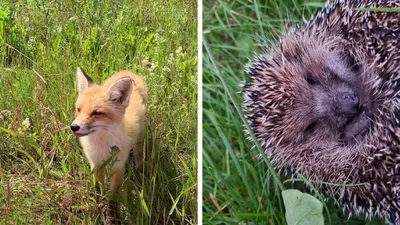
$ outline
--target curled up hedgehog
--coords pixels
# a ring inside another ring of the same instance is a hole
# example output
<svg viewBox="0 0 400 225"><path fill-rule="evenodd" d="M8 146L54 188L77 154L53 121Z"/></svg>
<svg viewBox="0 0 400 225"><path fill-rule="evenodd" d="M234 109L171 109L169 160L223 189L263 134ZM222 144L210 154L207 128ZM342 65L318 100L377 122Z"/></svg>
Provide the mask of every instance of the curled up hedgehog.
<svg viewBox="0 0 400 225"><path fill-rule="evenodd" d="M338 205L357 214L364 213L369 217L377 215L384 218L388 224L400 224L400 13L375 10L362 10L358 8L400 8L400 0L337 0L327 2L326 6L314 18L287 34L268 54L256 56L246 69L251 78L244 86L244 110L252 130L265 151L272 159L273 164L278 170L289 169L295 174L300 174L312 181L319 181L337 184L333 185L314 183L327 197L333 198Z"/></svg>

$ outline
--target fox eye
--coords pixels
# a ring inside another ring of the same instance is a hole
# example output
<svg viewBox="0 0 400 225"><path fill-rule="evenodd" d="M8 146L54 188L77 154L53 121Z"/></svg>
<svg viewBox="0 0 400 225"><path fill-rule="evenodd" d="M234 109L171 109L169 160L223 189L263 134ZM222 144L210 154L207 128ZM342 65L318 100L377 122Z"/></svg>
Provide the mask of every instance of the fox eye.
<svg viewBox="0 0 400 225"><path fill-rule="evenodd" d="M80 111L80 108L78 107L77 106L76 110L79 114Z"/></svg>
<svg viewBox="0 0 400 225"><path fill-rule="evenodd" d="M94 116L100 116L104 115L104 113L96 111L94 111L94 113L93 111L91 115Z"/></svg>

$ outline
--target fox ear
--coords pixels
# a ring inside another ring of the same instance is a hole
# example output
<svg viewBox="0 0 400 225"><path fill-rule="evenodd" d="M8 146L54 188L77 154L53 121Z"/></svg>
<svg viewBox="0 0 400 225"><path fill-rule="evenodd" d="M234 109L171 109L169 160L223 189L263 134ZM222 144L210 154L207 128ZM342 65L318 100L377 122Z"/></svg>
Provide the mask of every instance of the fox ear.
<svg viewBox="0 0 400 225"><path fill-rule="evenodd" d="M86 89L94 84L93 80L89 77L81 67L77 67L77 72L78 90L79 94L80 94Z"/></svg>
<svg viewBox="0 0 400 225"><path fill-rule="evenodd" d="M121 104L126 107L129 105L130 96L132 91L132 80L128 77L123 77L117 81L108 89L107 93L109 96L110 100L118 104Z"/></svg>

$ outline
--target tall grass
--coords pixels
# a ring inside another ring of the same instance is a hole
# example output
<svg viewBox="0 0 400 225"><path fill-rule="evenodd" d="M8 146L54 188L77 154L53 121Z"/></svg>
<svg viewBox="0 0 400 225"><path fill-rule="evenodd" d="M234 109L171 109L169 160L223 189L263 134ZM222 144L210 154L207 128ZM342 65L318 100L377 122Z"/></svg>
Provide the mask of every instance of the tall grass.
<svg viewBox="0 0 400 225"><path fill-rule="evenodd" d="M245 64L257 53L277 42L282 34L286 33L289 28L295 24L301 24L303 18L309 19L316 11L324 5L324 1L275 0L267 1L227 1L219 0L215 1L205 0L203 6L203 116L203 220L205 224L286 224L284 207L281 195L282 189L295 188L307 191L300 182L291 183L286 182L290 177L284 175L276 176L276 172L268 166L269 162L263 157L258 157L262 152L251 139L247 140L243 132L245 123L242 116L242 98L240 84L248 78L244 71ZM359 217L352 217L348 220L348 214L344 215L342 210L329 201L324 209L325 224L384 224L381 220L376 219L372 221Z"/></svg>
<svg viewBox="0 0 400 225"><path fill-rule="evenodd" d="M120 199L123 204L123 218L127 223L140 224L195 224L197 217L197 165L196 154L197 70L197 2L188 0L122 1L109 0L69 1L44 1L40 0L26 1L19 0L11 1L0 1L0 223L21 224L93 224L100 221L94 194L93 182L89 165L76 138L68 131L68 126L73 119L74 104L77 97L76 84L76 67L81 65L98 84L119 70L128 69L144 77L149 89L149 100L147 117L146 160L143 170L138 171L129 165L123 192Z"/></svg>

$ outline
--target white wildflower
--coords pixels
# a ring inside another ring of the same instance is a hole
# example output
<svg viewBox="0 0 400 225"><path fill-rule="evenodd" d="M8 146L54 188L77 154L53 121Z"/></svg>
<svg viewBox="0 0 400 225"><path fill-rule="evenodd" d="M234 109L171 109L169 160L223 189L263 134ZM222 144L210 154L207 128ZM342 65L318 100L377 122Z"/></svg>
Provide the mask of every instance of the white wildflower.
<svg viewBox="0 0 400 225"><path fill-rule="evenodd" d="M27 118L22 122L22 126L24 130L28 129L31 125L29 118Z"/></svg>
<svg viewBox="0 0 400 225"><path fill-rule="evenodd" d="M164 72L171 72L171 69L169 67L165 66L164 66L162 70Z"/></svg>
<svg viewBox="0 0 400 225"><path fill-rule="evenodd" d="M179 46L177 50L176 49L175 53L178 57L182 57L184 55L182 46Z"/></svg>
<svg viewBox="0 0 400 225"><path fill-rule="evenodd" d="M170 53L168 60L168 64L173 64L174 60L174 54L172 53Z"/></svg>

